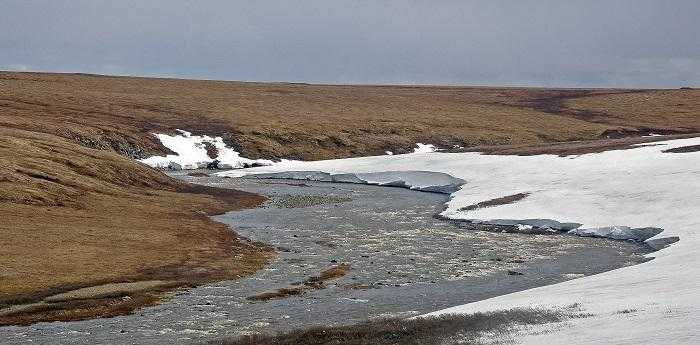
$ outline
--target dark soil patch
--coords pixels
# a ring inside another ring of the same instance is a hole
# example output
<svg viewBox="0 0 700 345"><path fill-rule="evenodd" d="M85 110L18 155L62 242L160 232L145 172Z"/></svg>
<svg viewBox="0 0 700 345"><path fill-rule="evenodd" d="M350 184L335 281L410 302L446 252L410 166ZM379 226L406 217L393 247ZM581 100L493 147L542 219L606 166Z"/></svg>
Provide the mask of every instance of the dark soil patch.
<svg viewBox="0 0 700 345"><path fill-rule="evenodd" d="M646 143L677 139L683 139L696 137L700 135L699 133L692 133L688 134L682 134L658 136L646 137L628 137L617 139L608 139L549 144L545 145L518 145L486 146L469 148L468 150L474 152L482 152L486 154L503 155L511 155L528 156L546 154L550 154L562 156L566 156L597 153L614 150L624 150L634 148L636 144Z"/></svg>
<svg viewBox="0 0 700 345"><path fill-rule="evenodd" d="M218 156L219 152L217 148L211 143L209 142L205 142L204 145L204 147L206 151L208 157L212 159L216 159Z"/></svg>
<svg viewBox="0 0 700 345"><path fill-rule="evenodd" d="M482 208L491 207L508 204L514 203L523 199L530 195L530 193L519 193L511 195L502 197L480 202L479 203L460 208L459 211L469 211L478 209Z"/></svg>
<svg viewBox="0 0 700 345"><path fill-rule="evenodd" d="M685 153L696 152L700 151L700 145L693 145L689 146L685 146L666 150L665 150L661 152L668 153Z"/></svg>

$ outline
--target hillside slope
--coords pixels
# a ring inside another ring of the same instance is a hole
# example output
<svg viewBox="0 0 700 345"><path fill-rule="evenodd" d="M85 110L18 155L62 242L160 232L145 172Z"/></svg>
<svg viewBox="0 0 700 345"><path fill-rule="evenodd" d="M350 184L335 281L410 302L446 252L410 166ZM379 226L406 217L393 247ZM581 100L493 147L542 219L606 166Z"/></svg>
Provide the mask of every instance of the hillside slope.
<svg viewBox="0 0 700 345"><path fill-rule="evenodd" d="M210 220L208 216L233 209L257 206L263 199L259 196L242 192L218 190L186 185L174 180L155 170L112 152L87 148L57 136L29 131L0 128L0 245L3 249L0 255L0 324L23 324L44 320L66 320L125 313L139 306L156 303L167 289L248 275L262 267L272 253L266 246L241 240L224 225ZM47 304L42 302L46 297L80 288L100 286L109 283L145 283L155 280L163 282L148 289L131 292L121 290L117 287L104 294ZM12 306L26 308L21 312L9 312L1 309Z"/></svg>
<svg viewBox="0 0 700 345"><path fill-rule="evenodd" d="M458 87L352 86L229 82L58 74L0 73L0 126L38 131L55 134L93 148L111 149L131 157L140 157L163 150L149 132L171 132L179 127L197 134L219 135L248 158L292 158L309 160L381 154L388 150L400 153L410 151L416 142L429 142L442 147L548 143L560 141L585 140L651 133L668 134L700 131L700 90L566 90Z"/></svg>

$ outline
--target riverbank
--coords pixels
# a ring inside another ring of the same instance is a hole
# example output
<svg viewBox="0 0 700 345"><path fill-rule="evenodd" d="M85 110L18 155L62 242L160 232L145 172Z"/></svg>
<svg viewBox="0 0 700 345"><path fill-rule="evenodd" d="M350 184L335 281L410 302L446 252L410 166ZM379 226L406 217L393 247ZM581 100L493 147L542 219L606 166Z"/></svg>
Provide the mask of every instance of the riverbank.
<svg viewBox="0 0 700 345"><path fill-rule="evenodd" d="M133 315L68 323L40 323L29 327L0 328L0 334L13 343L22 344L29 340L68 339L75 343L112 343L116 341L156 344L167 342L187 343L245 334L277 332L316 325L342 325L391 316L400 317L413 316L457 304L567 280L641 262L646 248L625 242L567 236L524 235L464 229L435 217L443 208L448 195L390 187L298 181L233 179L180 172L177 177L190 182L257 193L270 198L261 208L231 212L215 217L217 221L234 225L241 236L272 245L280 253L269 265L249 278L212 284L179 293L161 305L144 309ZM294 287L338 265L347 265L347 272L324 281L321 287L309 289L299 295L257 299L251 297L285 288Z"/></svg>
<svg viewBox="0 0 700 345"><path fill-rule="evenodd" d="M249 193L188 185L115 153L85 148L52 135L0 128L0 211L2 215L0 245L3 249L0 255L0 325L21 324L57 320L65 321L125 314L143 306L158 303L169 289L248 275L263 266L271 255L271 249L263 245L242 240L226 226L211 220L209 216L231 210L258 206L265 198ZM64 294L78 291L81 298L63 298Z"/></svg>
<svg viewBox="0 0 700 345"><path fill-rule="evenodd" d="M681 343L696 336L694 321L699 312L697 270L698 220L695 204L687 201L699 199L698 138L686 138L634 145L628 149L568 156L541 155L531 156L503 156L472 153L434 153L360 158L314 162L294 162L227 173L234 176L291 171L318 171L330 174L363 174L387 171L429 171L447 174L468 182L452 196L441 216L474 224L515 225L529 231L555 230L583 236L634 237L659 250L650 255L654 260L630 267L444 309L429 315L464 314L516 308L557 308L576 303L593 316L585 319L531 328L523 337L525 343L594 343L621 338L630 343L664 343L671 339ZM621 313L625 310L638 310L635 314ZM598 328L602 332L589 332Z"/></svg>
<svg viewBox="0 0 700 345"><path fill-rule="evenodd" d="M645 261L644 254L650 251L644 246L625 242L557 235L531 235L496 232L474 226L466 230L453 223L435 218L443 209L449 195L413 191L401 188L291 180L270 180L224 179L209 177L211 185L226 186L263 194L270 198L267 207L230 213L216 217L221 222L239 224L239 230L243 236L276 246L282 253L265 271L255 275L257 279L247 288L256 293L286 287L335 263L347 263L353 268L329 288L306 296L275 300L248 306L238 319L247 319L243 314L256 315L253 323L270 324L256 331L268 332L318 325L335 325L359 322L378 317L419 315L455 303L474 301L593 274ZM324 198L328 202L311 207L291 207L276 200L303 200L310 196L316 199Z"/></svg>

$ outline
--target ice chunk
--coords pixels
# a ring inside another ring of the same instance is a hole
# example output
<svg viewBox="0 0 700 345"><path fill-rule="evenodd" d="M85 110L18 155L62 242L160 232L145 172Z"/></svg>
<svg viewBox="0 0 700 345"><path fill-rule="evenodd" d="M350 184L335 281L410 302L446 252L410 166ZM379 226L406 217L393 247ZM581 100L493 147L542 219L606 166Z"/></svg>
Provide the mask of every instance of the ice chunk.
<svg viewBox="0 0 700 345"><path fill-rule="evenodd" d="M434 192L446 194L450 194L460 189L461 186L465 184L464 180L457 178L445 173L426 171L386 171L382 172L362 173L356 174L357 178L364 181L369 184L404 187L422 191Z"/></svg>
<svg viewBox="0 0 700 345"><path fill-rule="evenodd" d="M627 226L609 226L607 227L582 228L570 230L568 233L570 234L587 237L602 237L620 240L632 240L642 242L662 232L664 229L653 227L632 228Z"/></svg>
<svg viewBox="0 0 700 345"><path fill-rule="evenodd" d="M331 174L323 172L317 171L288 171L286 172L272 173L268 173L248 175L244 176L244 178L271 179L282 179L305 180L314 181L329 182L333 182Z"/></svg>
<svg viewBox="0 0 700 345"><path fill-rule="evenodd" d="M645 241L645 244L656 250L660 250L669 246L674 243L679 242L680 238L676 236L672 236L670 237L660 238L656 239L652 239Z"/></svg>
<svg viewBox="0 0 700 345"><path fill-rule="evenodd" d="M333 182L344 183L354 183L361 184L366 183L366 181L361 179L355 174L333 174L332 177Z"/></svg>
<svg viewBox="0 0 700 345"><path fill-rule="evenodd" d="M331 174L318 171L286 171L284 172L255 174L242 176L246 178L275 179L285 179L306 180L328 182L365 184L401 187L422 191L449 194L453 193L458 190L465 182L464 180L452 177L451 175L437 172L421 171L398 171L384 172L362 173L352 174L354 173Z"/></svg>

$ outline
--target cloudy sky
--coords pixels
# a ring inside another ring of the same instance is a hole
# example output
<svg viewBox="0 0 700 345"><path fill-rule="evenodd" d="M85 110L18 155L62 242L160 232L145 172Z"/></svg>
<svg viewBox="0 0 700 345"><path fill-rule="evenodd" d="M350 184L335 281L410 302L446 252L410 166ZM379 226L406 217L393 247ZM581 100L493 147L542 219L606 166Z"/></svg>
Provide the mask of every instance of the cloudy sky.
<svg viewBox="0 0 700 345"><path fill-rule="evenodd" d="M317 82L322 83L373 83L561 86L584 87L677 87L685 85L700 86L700 0L579 0L387 1L375 0L261 1L103 0L1 0L0 5L0 70L50 71L236 80Z"/></svg>

